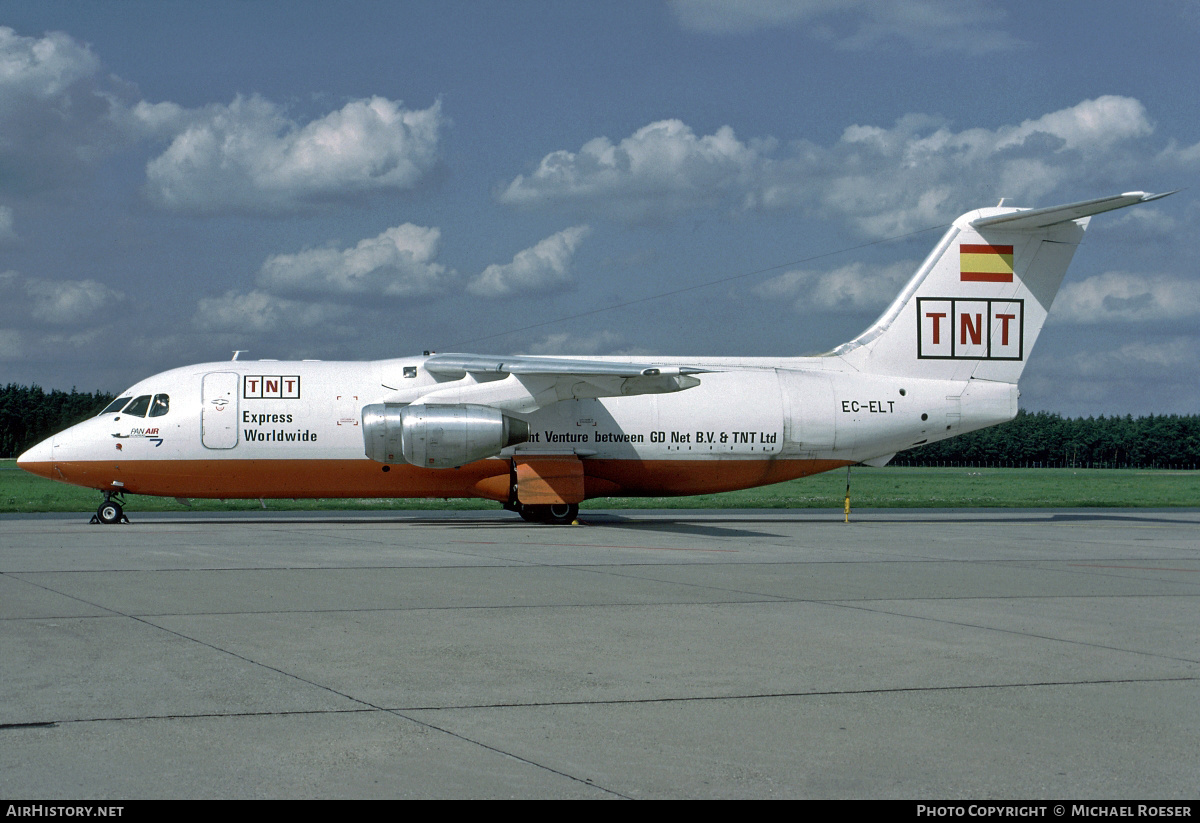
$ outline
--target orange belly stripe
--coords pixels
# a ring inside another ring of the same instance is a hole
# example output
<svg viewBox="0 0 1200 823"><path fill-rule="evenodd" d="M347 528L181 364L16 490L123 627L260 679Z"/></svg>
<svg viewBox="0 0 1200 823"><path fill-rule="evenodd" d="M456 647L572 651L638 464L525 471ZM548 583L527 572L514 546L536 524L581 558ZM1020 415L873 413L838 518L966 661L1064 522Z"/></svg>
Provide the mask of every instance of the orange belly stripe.
<svg viewBox="0 0 1200 823"><path fill-rule="evenodd" d="M234 460L176 460L51 462L22 464L23 469L48 478L100 490L120 489L128 493L189 498L332 498L357 497L410 498L481 498L505 501L511 467L507 459L490 458L455 469L426 469L405 464L386 466L366 459ZM773 458L769 459L670 460L584 459L584 496L669 496L714 493L772 484L847 466L851 461Z"/></svg>

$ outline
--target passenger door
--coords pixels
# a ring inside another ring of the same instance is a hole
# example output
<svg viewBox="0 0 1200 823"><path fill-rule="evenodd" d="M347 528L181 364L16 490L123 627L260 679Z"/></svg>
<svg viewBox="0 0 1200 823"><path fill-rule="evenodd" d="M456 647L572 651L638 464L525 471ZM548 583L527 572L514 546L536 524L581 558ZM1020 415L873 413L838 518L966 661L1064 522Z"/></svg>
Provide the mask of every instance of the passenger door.
<svg viewBox="0 0 1200 823"><path fill-rule="evenodd" d="M239 416L238 401L240 375L232 372L215 372L204 375L202 387L202 443L208 449L230 449L236 447L238 440L238 420Z"/></svg>

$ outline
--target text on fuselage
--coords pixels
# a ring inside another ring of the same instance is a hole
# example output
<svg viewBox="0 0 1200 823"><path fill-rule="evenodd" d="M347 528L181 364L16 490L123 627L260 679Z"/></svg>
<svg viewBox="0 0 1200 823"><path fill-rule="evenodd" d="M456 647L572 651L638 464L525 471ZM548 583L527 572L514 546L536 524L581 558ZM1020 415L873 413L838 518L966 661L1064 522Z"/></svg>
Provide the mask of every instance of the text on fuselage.
<svg viewBox="0 0 1200 823"><path fill-rule="evenodd" d="M249 399L300 399L300 377L296 375L243 375L243 397Z"/></svg>
<svg viewBox="0 0 1200 823"><path fill-rule="evenodd" d="M844 413L857 413L861 412L876 413L893 413L895 401L873 400L866 401L850 400L843 400L841 403L841 411Z"/></svg>

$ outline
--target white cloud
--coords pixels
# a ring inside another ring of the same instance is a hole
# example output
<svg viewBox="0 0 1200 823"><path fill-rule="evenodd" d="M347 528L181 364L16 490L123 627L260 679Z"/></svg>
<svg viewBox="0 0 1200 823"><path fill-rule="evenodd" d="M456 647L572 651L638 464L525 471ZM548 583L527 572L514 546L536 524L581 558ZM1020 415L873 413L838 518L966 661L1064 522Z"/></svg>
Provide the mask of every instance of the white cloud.
<svg viewBox="0 0 1200 823"><path fill-rule="evenodd" d="M25 336L19 330L0 328L0 361L7 362L15 362L24 360L26 356Z"/></svg>
<svg viewBox="0 0 1200 823"><path fill-rule="evenodd" d="M14 226L14 214L11 207L4 206L0 206L0 244L14 242L18 239Z"/></svg>
<svg viewBox="0 0 1200 823"><path fill-rule="evenodd" d="M94 75L99 71L100 62L90 50L62 32L51 32L40 38L22 37L9 27L0 27L0 101L7 103L23 98L36 98L51 100L59 97L80 80Z"/></svg>
<svg viewBox="0 0 1200 823"><path fill-rule="evenodd" d="M144 99L133 105L128 113L128 118L139 133L146 137L162 139L171 139L204 117L205 109L190 110L171 102L150 103Z"/></svg>
<svg viewBox="0 0 1200 823"><path fill-rule="evenodd" d="M754 296L775 301L792 300L798 313L804 314L817 310L825 312L855 312L885 308L917 269L916 261L902 261L885 266L870 266L859 262L825 272L797 270L788 272L754 286L750 291Z"/></svg>
<svg viewBox="0 0 1200 823"><path fill-rule="evenodd" d="M147 192L153 203L168 209L203 213L233 211L271 212L290 211L312 203L373 191L410 189L432 170L439 157L439 135L444 123L439 102L424 110L404 109L400 103L379 97L352 101L339 110L304 125L288 118L282 107L256 95L248 98L239 96L228 106L210 106L194 117L173 109L142 112L145 120L159 128L182 119L192 120L166 151L147 165Z"/></svg>
<svg viewBox="0 0 1200 823"><path fill-rule="evenodd" d="M131 96L130 89L117 79L103 73L99 59L86 47L62 32L51 32L40 38L20 36L12 28L0 28L0 191L23 192L70 182L86 172L94 162L120 149L134 139L124 101Z"/></svg>
<svg viewBox="0 0 1200 823"><path fill-rule="evenodd" d="M1106 230L1124 229L1129 234L1144 238L1161 238L1172 237L1180 228L1182 221L1176 215L1168 213L1166 209L1149 206L1144 206L1134 209L1128 209L1118 212L1116 216L1106 220Z"/></svg>
<svg viewBox="0 0 1200 823"><path fill-rule="evenodd" d="M123 295L98 282L91 280L55 282L31 279L26 282L26 291L32 302L30 313L36 320L55 325L67 325L89 321L96 322L104 321L103 314L107 307L123 299Z"/></svg>
<svg viewBox="0 0 1200 823"><path fill-rule="evenodd" d="M1200 281L1156 275L1141 275L1123 272L1108 272L1077 282L1064 285L1055 301L1051 317L1066 323L1081 324L1123 322L1167 321L1200 317Z"/></svg>
<svg viewBox="0 0 1200 823"><path fill-rule="evenodd" d="M45 325L59 326L104 325L107 321L107 312L124 299L124 295L94 280L50 280L25 277L13 271L0 272L0 290L5 296L0 315L26 320L31 319Z"/></svg>
<svg viewBox="0 0 1200 823"><path fill-rule="evenodd" d="M1111 349L1094 348L1086 351L1079 351L1037 364L1043 380L1048 379L1051 385L1091 384L1099 395L1115 393L1121 395L1132 393L1132 387L1147 382L1167 381L1158 386L1163 389L1168 384L1193 383L1190 371L1195 362L1196 339L1190 337L1174 337L1160 341L1132 340Z"/></svg>
<svg viewBox="0 0 1200 823"><path fill-rule="evenodd" d="M766 209L805 205L809 201L852 220L866 235L883 236L905 233L943 222L981 203L1007 197L1012 204L1037 205L1061 186L1102 176L1117 179L1128 176L1136 162L1135 141L1152 133L1153 127L1140 102L1131 98L1104 96L1010 126L988 129L974 128L956 132L936 119L914 114L903 117L890 129L852 125L829 150L810 145L764 167L760 191L747 193L751 206Z"/></svg>
<svg viewBox="0 0 1200 823"><path fill-rule="evenodd" d="M1176 381L1184 374L1180 368L1190 368L1195 362L1195 338L1177 337L1162 342L1130 341L1113 350L1102 352L1089 351L1073 354L1066 362L1067 368L1077 377L1111 379L1115 375L1136 374L1139 379L1168 378Z"/></svg>
<svg viewBox="0 0 1200 823"><path fill-rule="evenodd" d="M14 271L0 272L0 293L4 298L0 303L0 362L17 363L24 369L34 362L51 362L62 357L75 357L101 350L107 345L111 350L113 311L124 301L124 295L94 280L54 280L26 277Z"/></svg>
<svg viewBox="0 0 1200 823"><path fill-rule="evenodd" d="M774 28L803 28L816 39L831 41L844 49L864 50L898 40L924 52L954 51L978 54L1012 49L1021 44L1001 27L1007 15L980 0L906 0L902 2L876 2L872 0L737 0L671 0L670 7L683 27L695 31L713 34L739 34Z"/></svg>
<svg viewBox="0 0 1200 823"><path fill-rule="evenodd" d="M313 303L282 298L260 290L254 290L248 293L230 291L220 297L200 299L192 324L201 331L232 332L248 335L302 329L320 329L344 323L352 312L349 307L333 304Z"/></svg>
<svg viewBox="0 0 1200 823"><path fill-rule="evenodd" d="M112 339L112 326L96 326L87 328L66 330L46 329L0 329L0 362L17 362L19 373L28 368L30 364L52 362L66 358L93 357L108 350L104 345Z"/></svg>
<svg viewBox="0 0 1200 823"><path fill-rule="evenodd" d="M293 293L363 294L392 297L427 294L441 287L448 276L446 266L434 262L439 250L440 230L406 223L386 230L376 237L362 240L355 247L342 250L331 248L310 249L294 254L273 255L264 262L258 277L258 284L271 292Z"/></svg>
<svg viewBox="0 0 1200 823"><path fill-rule="evenodd" d="M848 219L871 237L901 234L943 223L968 209L1006 197L1015 204L1035 205L1061 187L1099 177L1119 180L1144 167L1149 153L1139 152L1137 141L1153 133L1153 126L1139 100L1106 95L1014 125L954 131L941 119L910 113L889 128L853 124L828 148L803 140L783 147L774 137L743 142L727 126L701 137L680 121L655 122L616 144L605 138L592 139L577 152L557 151L545 156L533 174L518 176L497 195L501 203L514 206L569 209L577 213L635 223L669 219L689 212L799 209Z"/></svg>
<svg viewBox="0 0 1200 823"><path fill-rule="evenodd" d="M533 355L590 355L611 354L622 342L624 337L614 332L605 330L587 334L556 333L548 335L541 340L530 345L526 353Z"/></svg>
<svg viewBox="0 0 1200 823"><path fill-rule="evenodd" d="M398 102L379 97L355 100L305 124L289 118L283 107L258 96L235 98L231 104L188 109L174 103L139 101L135 88L103 70L100 59L85 45L58 31L39 38L20 36L9 27L0 29L0 191L19 193L75 182L97 162L132 144L149 140L170 140L168 148L146 165L146 193L151 202L165 209L197 213L255 212L272 213L293 211L320 202L349 198L366 192L408 190L425 178L438 162L440 133L446 124L438 102L423 110L406 109Z"/></svg>
<svg viewBox="0 0 1200 823"><path fill-rule="evenodd" d="M361 338L363 328L379 328L394 321L394 314L385 310L380 298L414 297L442 290L455 273L435 261L439 248L440 230L405 223L345 249L329 247L271 256L263 263L252 291L230 290L219 296L199 299L191 325L209 341L240 348L255 344L255 336L270 336L276 346L280 337L293 336L295 350L326 351L333 342Z"/></svg>
<svg viewBox="0 0 1200 823"><path fill-rule="evenodd" d="M758 150L739 141L730 127L724 126L711 135L697 137L691 128L678 120L665 120L649 124L615 145L605 136L591 140L576 153L560 150L547 155L532 174L515 178L498 196L499 202L513 206L541 206L561 204L584 210L598 209L629 222L652 222L687 211L718 205L721 197L735 188L753 183L748 176L759 163Z"/></svg>
<svg viewBox="0 0 1200 823"><path fill-rule="evenodd" d="M1056 408L1068 415L1125 414L1136 410L1193 414L1200 397L1195 377L1196 336L1174 336L1156 340L1122 339L1110 334L1081 349L1043 352L1032 360L1021 385L1021 405L1028 409Z"/></svg>
<svg viewBox="0 0 1200 823"><path fill-rule="evenodd" d="M1173 137L1157 158L1160 163L1170 168L1183 168L1193 170L1200 168L1200 142L1187 146L1180 146Z"/></svg>
<svg viewBox="0 0 1200 823"><path fill-rule="evenodd" d="M1066 149L1097 150L1106 149L1119 142L1149 135L1154 130L1141 103L1133 98L1107 95L1090 100L1086 100L1072 107L1047 114L1039 118L1025 121L1016 127L1002 127L996 131L995 150L1018 146L1032 136L1040 133L1052 135L1062 140ZM986 147L989 140L985 131L982 141Z"/></svg>
<svg viewBox="0 0 1200 823"><path fill-rule="evenodd" d="M505 297L523 292L546 290L563 286L571 281L571 263L576 249L590 231L589 226L581 225L563 230L516 254L510 264L491 264L467 286L468 292L479 297Z"/></svg>

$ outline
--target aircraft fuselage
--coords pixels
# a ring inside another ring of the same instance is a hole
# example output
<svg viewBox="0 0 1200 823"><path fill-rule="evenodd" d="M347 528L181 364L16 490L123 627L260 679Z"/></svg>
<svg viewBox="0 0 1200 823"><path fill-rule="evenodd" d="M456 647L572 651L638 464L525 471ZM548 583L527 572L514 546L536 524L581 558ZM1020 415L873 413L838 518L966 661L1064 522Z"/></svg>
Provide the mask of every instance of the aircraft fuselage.
<svg viewBox="0 0 1200 823"><path fill-rule="evenodd" d="M22 457L21 467L50 478L101 490L180 497L478 497L509 502L512 463L566 457L582 462L584 498L618 495L682 495L719 492L774 483L893 454L902 449L1010 419L1016 412L1016 388L1005 383L982 387L963 382L842 373L824 358L777 360L718 359L701 363L714 370L689 391L645 396L568 399L527 414L528 441L457 468L433 469L401 462L381 463L366 457L361 409L407 390L424 391L439 384L424 368L424 357L369 362L237 361L209 363L167 371L136 384L125 395L168 398L169 410L158 416L104 413L53 437ZM984 405L977 402L985 388L992 395ZM970 391L976 402L962 403L963 391Z"/></svg>

